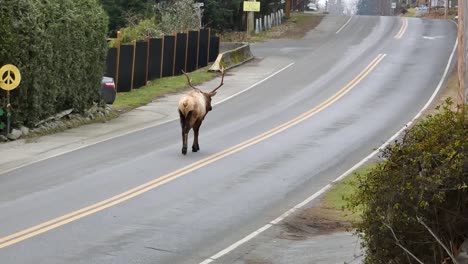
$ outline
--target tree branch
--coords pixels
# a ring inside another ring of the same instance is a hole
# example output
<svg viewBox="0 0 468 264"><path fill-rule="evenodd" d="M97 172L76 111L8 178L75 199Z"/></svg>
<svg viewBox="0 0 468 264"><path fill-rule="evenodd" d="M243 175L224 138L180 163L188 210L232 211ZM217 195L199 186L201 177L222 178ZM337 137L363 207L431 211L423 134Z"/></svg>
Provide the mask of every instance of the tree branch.
<svg viewBox="0 0 468 264"><path fill-rule="evenodd" d="M425 223L420 217L416 217L419 223L423 225L436 240L443 248L450 257L452 260L454 264L457 264L458 262L455 258L451 252L441 241L435 234Z"/></svg>
<svg viewBox="0 0 468 264"><path fill-rule="evenodd" d="M396 242L396 245L400 247L402 249L409 255L415 259L418 263L423 264L425 264L420 260L413 254L407 249L402 245L400 243L392 227L389 225L385 223L383 223L392 233L394 238Z"/></svg>

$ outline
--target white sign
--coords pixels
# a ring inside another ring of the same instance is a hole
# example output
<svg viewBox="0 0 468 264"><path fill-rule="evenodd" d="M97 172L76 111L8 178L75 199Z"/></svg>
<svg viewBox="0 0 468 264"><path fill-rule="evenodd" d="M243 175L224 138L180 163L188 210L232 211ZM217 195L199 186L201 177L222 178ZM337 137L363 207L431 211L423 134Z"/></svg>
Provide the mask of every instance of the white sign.
<svg viewBox="0 0 468 264"><path fill-rule="evenodd" d="M396 3L392 3L391 8L394 9L396 8Z"/></svg>

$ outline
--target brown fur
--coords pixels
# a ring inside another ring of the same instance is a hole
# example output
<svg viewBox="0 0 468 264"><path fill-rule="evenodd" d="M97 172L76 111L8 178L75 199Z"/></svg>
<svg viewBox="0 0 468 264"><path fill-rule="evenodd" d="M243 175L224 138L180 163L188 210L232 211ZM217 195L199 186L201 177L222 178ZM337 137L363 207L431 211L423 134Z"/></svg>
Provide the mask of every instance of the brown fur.
<svg viewBox="0 0 468 264"><path fill-rule="evenodd" d="M178 103L178 109L180 118L180 122L182 130L182 140L183 144L182 149L182 153L185 155L187 151L187 147L188 135L189 131L193 128L194 132L194 141L192 147L192 151L196 152L200 150L198 140L199 129L202 123L208 112L212 110L211 101L212 97L216 95L216 90L223 85L224 75L224 70L222 70L222 77L221 84L216 88L212 91L208 93L203 92L197 88L192 85L190 79L186 73L184 73L187 77L189 85L194 89L181 97Z"/></svg>

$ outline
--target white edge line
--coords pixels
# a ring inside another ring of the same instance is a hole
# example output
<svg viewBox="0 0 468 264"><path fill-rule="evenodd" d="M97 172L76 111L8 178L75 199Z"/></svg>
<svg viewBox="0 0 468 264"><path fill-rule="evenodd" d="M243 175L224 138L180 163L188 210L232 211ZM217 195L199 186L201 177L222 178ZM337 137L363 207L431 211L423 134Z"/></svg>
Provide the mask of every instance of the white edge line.
<svg viewBox="0 0 468 264"><path fill-rule="evenodd" d="M133 133L143 130L158 126L177 120L177 118L176 118L146 126L129 131L118 135L114 136L89 144L85 145L75 148L62 152L43 158L36 160L8 169L4 171L0 172L0 176L7 173L27 166L49 159L56 157L75 151L94 145L107 141L127 135ZM296 63L293 62L268 76L265 78L255 83L247 88L228 97L212 105L217 105L233 98L249 90L271 78L285 70Z"/></svg>
<svg viewBox="0 0 468 264"><path fill-rule="evenodd" d="M353 17L351 16L345 24L337 31L336 30L336 34L340 33L345 27L349 24Z"/></svg>
<svg viewBox="0 0 468 264"><path fill-rule="evenodd" d="M458 39L457 39L443 75L436 89L428 101L410 122L409 122L388 140L377 149L337 178L330 184L328 184L302 202L292 208L277 218L233 244L209 258L199 264L207 264L212 262L225 255L241 245L247 242L269 228L285 219L285 218L323 194L332 187L332 184L341 180L347 176L370 159L389 144L405 130L412 125L415 120L419 118L422 114L432 103L436 96L439 92L446 78L452 63L453 58L458 45Z"/></svg>
<svg viewBox="0 0 468 264"><path fill-rule="evenodd" d="M233 98L234 97L239 95L251 89L260 84L273 77L279 73L285 70L295 64L294 62L286 66L269 76L264 79L259 81L255 83L249 87L230 96L221 100L220 101L215 103L214 105L217 105Z"/></svg>

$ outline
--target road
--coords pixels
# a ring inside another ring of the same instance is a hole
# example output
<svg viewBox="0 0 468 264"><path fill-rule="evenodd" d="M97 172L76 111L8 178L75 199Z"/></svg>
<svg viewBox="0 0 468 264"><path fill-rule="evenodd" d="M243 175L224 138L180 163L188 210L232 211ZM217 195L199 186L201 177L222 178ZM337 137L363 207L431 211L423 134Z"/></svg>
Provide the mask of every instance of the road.
<svg viewBox="0 0 468 264"><path fill-rule="evenodd" d="M394 17L328 17L302 40L277 40L251 46L256 57L277 57L285 66L283 71L251 89L216 106L202 125L200 139L201 152L182 156L179 122L174 121L133 133L26 166L0 175L0 263L209 263L235 263L250 249L244 247L223 251L234 243L269 223L332 181L383 143L416 115L435 91L446 70L448 60L453 51L457 32L455 23L439 20L406 19ZM248 242L255 248L255 239ZM227 253L212 257L219 252Z"/></svg>

